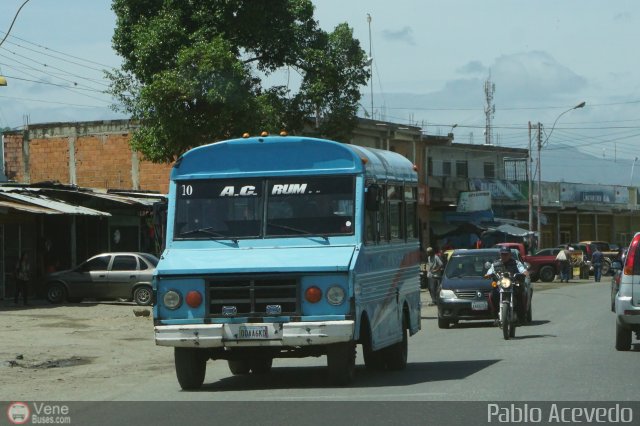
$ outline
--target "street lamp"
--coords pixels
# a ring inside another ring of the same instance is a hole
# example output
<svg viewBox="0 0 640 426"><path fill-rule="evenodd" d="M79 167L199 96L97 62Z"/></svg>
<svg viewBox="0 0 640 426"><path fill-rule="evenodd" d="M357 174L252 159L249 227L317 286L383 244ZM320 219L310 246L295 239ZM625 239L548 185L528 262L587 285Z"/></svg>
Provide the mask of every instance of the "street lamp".
<svg viewBox="0 0 640 426"><path fill-rule="evenodd" d="M541 202L542 204L541 195L541 158L540 154L542 147L546 145L550 137L553 132L558 121L562 116L570 111L582 108L587 104L583 101L577 105L564 111L557 116L549 133L545 139L544 143L541 142L541 135L542 127L541 123L538 123L538 167L537 204L537 223L538 243L540 243L542 237L541 232Z"/></svg>
<svg viewBox="0 0 640 426"><path fill-rule="evenodd" d="M372 65L373 61L372 51L371 26L372 16L368 13L366 14L367 18L369 38L369 56L367 60L367 65L371 66L370 86L371 108L371 117L373 120L374 111L373 88L373 69Z"/></svg>

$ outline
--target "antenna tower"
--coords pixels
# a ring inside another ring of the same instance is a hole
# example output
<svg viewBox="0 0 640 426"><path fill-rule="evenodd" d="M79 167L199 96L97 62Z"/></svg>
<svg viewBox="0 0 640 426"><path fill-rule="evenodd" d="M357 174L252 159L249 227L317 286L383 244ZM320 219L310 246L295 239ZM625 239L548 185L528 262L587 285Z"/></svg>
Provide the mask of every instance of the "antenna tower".
<svg viewBox="0 0 640 426"><path fill-rule="evenodd" d="M495 106L493 103L493 97L495 90L495 84L491 83L491 76L489 75L484 85L484 89L486 101L485 113L486 117L485 140L485 145L492 145L492 120L494 116L495 112Z"/></svg>

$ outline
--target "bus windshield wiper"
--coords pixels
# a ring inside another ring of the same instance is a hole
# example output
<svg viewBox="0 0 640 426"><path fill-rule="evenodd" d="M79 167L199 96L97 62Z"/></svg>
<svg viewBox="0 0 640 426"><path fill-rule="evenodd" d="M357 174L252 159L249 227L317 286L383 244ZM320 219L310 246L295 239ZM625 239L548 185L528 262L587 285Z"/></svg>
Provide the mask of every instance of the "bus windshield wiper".
<svg viewBox="0 0 640 426"><path fill-rule="evenodd" d="M213 227L205 227L203 228L199 228L186 231L180 233L179 236L185 236L198 233L202 233L218 238L228 239L238 245L238 239L229 237L216 231L212 231Z"/></svg>
<svg viewBox="0 0 640 426"><path fill-rule="evenodd" d="M267 226L278 228L295 232L302 234L306 236L315 236L318 234L315 234L307 230L302 229L289 226L280 224L276 224L271 222L267 222ZM328 237L326 235L317 235L327 241L328 241Z"/></svg>

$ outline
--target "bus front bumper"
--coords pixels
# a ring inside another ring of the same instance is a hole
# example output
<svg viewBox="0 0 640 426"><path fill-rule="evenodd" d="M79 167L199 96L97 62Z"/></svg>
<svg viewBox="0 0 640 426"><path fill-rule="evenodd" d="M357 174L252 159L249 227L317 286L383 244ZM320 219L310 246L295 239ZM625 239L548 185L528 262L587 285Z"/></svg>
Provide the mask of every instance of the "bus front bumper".
<svg viewBox="0 0 640 426"><path fill-rule="evenodd" d="M324 345L349 341L354 339L354 320L342 320L340 321L326 321L275 323L214 324L162 325L154 326L156 345L163 346L213 348L218 347L301 346Z"/></svg>

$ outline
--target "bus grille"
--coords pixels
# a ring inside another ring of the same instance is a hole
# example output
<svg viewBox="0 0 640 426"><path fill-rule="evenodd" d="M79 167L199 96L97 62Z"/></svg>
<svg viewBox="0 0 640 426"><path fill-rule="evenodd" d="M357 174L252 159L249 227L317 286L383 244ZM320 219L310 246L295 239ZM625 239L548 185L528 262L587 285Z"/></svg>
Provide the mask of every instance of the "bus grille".
<svg viewBox="0 0 640 426"><path fill-rule="evenodd" d="M208 283L209 288L210 316L215 317L249 316L253 317L287 315L300 315L298 284L296 278L271 277L267 278L235 279L229 280L213 280Z"/></svg>
<svg viewBox="0 0 640 426"><path fill-rule="evenodd" d="M486 299L489 297L490 291L486 290L456 290L455 292L457 297L461 299L478 299L478 293L479 291L482 295L481 299L482 298Z"/></svg>

